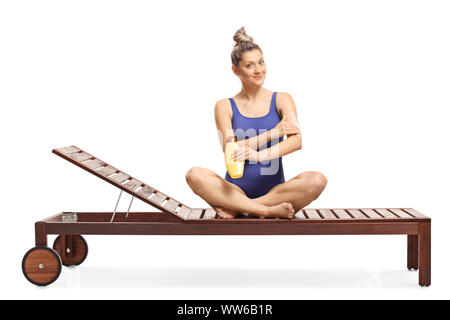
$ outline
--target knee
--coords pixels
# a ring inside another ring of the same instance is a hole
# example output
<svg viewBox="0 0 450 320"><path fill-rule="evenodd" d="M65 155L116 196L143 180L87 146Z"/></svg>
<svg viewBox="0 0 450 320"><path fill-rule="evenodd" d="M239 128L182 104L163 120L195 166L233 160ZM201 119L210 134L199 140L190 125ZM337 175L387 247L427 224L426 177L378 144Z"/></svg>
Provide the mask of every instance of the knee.
<svg viewBox="0 0 450 320"><path fill-rule="evenodd" d="M193 191L196 192L203 184L204 186L204 171L202 168L198 167L191 167L187 172L185 176L186 180L186 181Z"/></svg>
<svg viewBox="0 0 450 320"><path fill-rule="evenodd" d="M315 171L313 171L308 173L308 187L309 191L314 198L318 198L325 188L328 182L326 177L321 172Z"/></svg>

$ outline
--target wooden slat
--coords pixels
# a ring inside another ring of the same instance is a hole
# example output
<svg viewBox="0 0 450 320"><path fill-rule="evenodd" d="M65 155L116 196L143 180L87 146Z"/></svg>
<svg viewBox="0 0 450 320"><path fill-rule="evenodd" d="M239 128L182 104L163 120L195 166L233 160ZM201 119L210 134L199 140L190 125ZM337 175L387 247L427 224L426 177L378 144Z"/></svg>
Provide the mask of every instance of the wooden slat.
<svg viewBox="0 0 450 320"><path fill-rule="evenodd" d="M57 149L56 150L61 153L65 155L67 155L73 153L78 152L81 150L76 147L72 146L67 146L69 147L65 147Z"/></svg>
<svg viewBox="0 0 450 320"><path fill-rule="evenodd" d="M315 209L305 209L305 213L308 217L310 219L322 219L316 211Z"/></svg>
<svg viewBox="0 0 450 320"><path fill-rule="evenodd" d="M130 176L125 173L121 172L120 172L108 178L114 181L118 183L121 183L130 178Z"/></svg>
<svg viewBox="0 0 450 320"><path fill-rule="evenodd" d="M333 209L334 213L340 218L338 219L352 219L352 217L348 215L348 213L343 209Z"/></svg>
<svg viewBox="0 0 450 320"><path fill-rule="evenodd" d="M348 212L356 219L367 219L367 217L361 212L357 209L347 209Z"/></svg>
<svg viewBox="0 0 450 320"><path fill-rule="evenodd" d="M165 205L163 206L168 210L173 211L177 208L179 204L176 200L172 199L169 199Z"/></svg>
<svg viewBox="0 0 450 320"><path fill-rule="evenodd" d="M76 161L81 162L88 159L94 158L93 156L85 152L79 152L81 153L76 153L68 155L68 157Z"/></svg>
<svg viewBox="0 0 450 320"><path fill-rule="evenodd" d="M144 185L143 188L142 188L136 193L138 194L145 198L146 198L154 192L154 189L151 187L147 185Z"/></svg>
<svg viewBox="0 0 450 320"><path fill-rule="evenodd" d="M213 219L215 218L217 213L216 212L214 209L210 208L208 209L206 209L203 219Z"/></svg>
<svg viewBox="0 0 450 320"><path fill-rule="evenodd" d="M382 208L376 208L375 210L383 216L383 217L388 218L398 218L397 216L387 210L388 209Z"/></svg>
<svg viewBox="0 0 450 320"><path fill-rule="evenodd" d="M98 170L97 169L97 173L101 174L101 175L106 177L111 174L118 171L119 170L113 167L108 165L108 166L102 168Z"/></svg>
<svg viewBox="0 0 450 320"><path fill-rule="evenodd" d="M158 191L152 198L149 198L149 200L155 203L160 204L167 198L167 195L164 194Z"/></svg>
<svg viewBox="0 0 450 320"><path fill-rule="evenodd" d="M85 170L120 188L130 194L135 196L158 209L174 215L175 216L182 219L190 213L191 208L173 199L169 202L171 198L164 194L134 178L112 166L111 166L77 147L73 146L66 147L52 150L57 155ZM167 198L167 204L165 201ZM168 205L168 207L163 205Z"/></svg>
<svg viewBox="0 0 450 320"><path fill-rule="evenodd" d="M421 213L414 209L410 208L403 208L405 209L402 209L406 211L415 217L422 218L428 218L427 216Z"/></svg>
<svg viewBox="0 0 450 320"><path fill-rule="evenodd" d="M138 180L133 178L124 184L122 185L126 188L132 191L133 191L137 188L143 184L142 182Z"/></svg>
<svg viewBox="0 0 450 320"><path fill-rule="evenodd" d="M372 209L361 209L366 215L370 217L370 219L383 219L383 217L381 216Z"/></svg>
<svg viewBox="0 0 450 320"><path fill-rule="evenodd" d="M200 219L201 215L203 211L203 209L195 208L196 209L192 209L188 217L188 219Z"/></svg>
<svg viewBox="0 0 450 320"><path fill-rule="evenodd" d="M391 209L392 208L388 209L393 212L395 214L402 218L411 218L411 216L407 213L403 211L400 209L395 208Z"/></svg>
<svg viewBox="0 0 450 320"><path fill-rule="evenodd" d="M93 170L94 170L106 164L102 161L98 159L93 159L82 163L82 165L83 165Z"/></svg>
<svg viewBox="0 0 450 320"><path fill-rule="evenodd" d="M336 218L331 211L332 210L326 209L319 209L319 211L325 219L332 219L330 220L336 219Z"/></svg>
<svg viewBox="0 0 450 320"><path fill-rule="evenodd" d="M177 214L181 217L186 220L189 216L191 212L192 209L184 205L182 205L178 211Z"/></svg>
<svg viewBox="0 0 450 320"><path fill-rule="evenodd" d="M302 210L299 210L296 214L295 212L294 219L307 219L303 213Z"/></svg>

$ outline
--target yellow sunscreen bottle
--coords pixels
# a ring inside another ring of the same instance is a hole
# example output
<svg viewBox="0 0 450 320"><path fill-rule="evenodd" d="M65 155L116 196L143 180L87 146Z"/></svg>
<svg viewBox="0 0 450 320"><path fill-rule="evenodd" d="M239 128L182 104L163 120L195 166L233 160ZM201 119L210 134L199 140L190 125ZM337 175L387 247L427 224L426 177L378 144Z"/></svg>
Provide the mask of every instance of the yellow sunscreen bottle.
<svg viewBox="0 0 450 320"><path fill-rule="evenodd" d="M231 178L235 179L243 176L244 168L244 161L236 161L232 160L232 155L234 150L238 149L238 145L236 141L236 137L230 137L228 138L227 139L227 143L225 149L225 161L227 170Z"/></svg>

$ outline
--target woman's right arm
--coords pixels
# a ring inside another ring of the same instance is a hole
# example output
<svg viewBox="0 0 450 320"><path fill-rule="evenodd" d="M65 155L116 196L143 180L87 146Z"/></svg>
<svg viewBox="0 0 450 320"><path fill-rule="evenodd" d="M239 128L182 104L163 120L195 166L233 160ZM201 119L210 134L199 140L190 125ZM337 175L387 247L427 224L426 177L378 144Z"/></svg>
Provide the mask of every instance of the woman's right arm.
<svg viewBox="0 0 450 320"><path fill-rule="evenodd" d="M227 99L223 99L216 102L215 106L214 111L216 126L218 132L219 138L223 152L225 152L226 143L228 138L234 137L234 131L232 127L231 116L230 110L227 105Z"/></svg>

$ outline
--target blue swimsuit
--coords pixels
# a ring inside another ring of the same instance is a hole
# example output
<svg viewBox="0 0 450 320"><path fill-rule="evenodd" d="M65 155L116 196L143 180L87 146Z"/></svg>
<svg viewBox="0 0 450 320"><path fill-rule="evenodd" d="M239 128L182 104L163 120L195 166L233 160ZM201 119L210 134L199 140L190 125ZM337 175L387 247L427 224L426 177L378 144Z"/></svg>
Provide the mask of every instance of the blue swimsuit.
<svg viewBox="0 0 450 320"><path fill-rule="evenodd" d="M256 198L265 195L275 186L285 182L281 157L269 161L249 163L249 160L245 160L243 177L239 178L233 180L226 171L225 180L230 182L240 187L249 198ZM269 113L262 117L245 117L239 111L233 98L229 98L232 108L233 113L232 120L232 125L237 141L253 137L258 135L275 127L281 121L276 109L276 91L272 96ZM277 144L283 140L283 137L269 141L266 145L260 147L257 151L259 151Z"/></svg>

